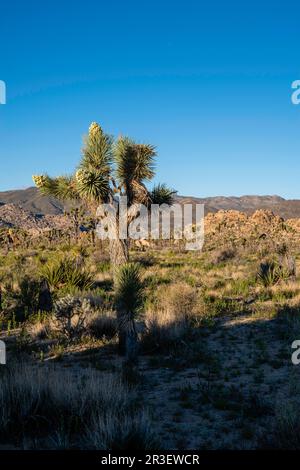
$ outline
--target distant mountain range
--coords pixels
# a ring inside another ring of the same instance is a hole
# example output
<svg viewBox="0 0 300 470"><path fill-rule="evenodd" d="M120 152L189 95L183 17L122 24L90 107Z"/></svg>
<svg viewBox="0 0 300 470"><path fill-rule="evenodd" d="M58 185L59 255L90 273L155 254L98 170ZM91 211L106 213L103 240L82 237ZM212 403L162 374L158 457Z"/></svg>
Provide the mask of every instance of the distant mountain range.
<svg viewBox="0 0 300 470"><path fill-rule="evenodd" d="M288 200L276 195L268 196L247 195L245 196L237 197L231 196L233 197L217 196L215 197L201 198L177 196L180 203L185 203L189 202L194 203L205 203L205 214L214 213L220 210L235 210L243 212L247 214L252 214L257 210L263 209L264 210L270 210L275 214L285 219L296 218L300 218L300 200ZM0 194L0 201L1 199L1 192Z"/></svg>
<svg viewBox="0 0 300 470"><path fill-rule="evenodd" d="M214 213L220 210L236 210L251 214L259 209L267 209L272 211L285 219L294 218L300 218L300 200L287 200L278 196L255 196L227 197L222 196L203 198L178 196L176 200L180 203L205 203L205 213ZM19 206L27 211L37 215L60 215L71 205L65 205L51 197L42 196L36 188L32 187L22 190L16 190L0 192L0 205L7 204L13 204Z"/></svg>
<svg viewBox="0 0 300 470"><path fill-rule="evenodd" d="M54 198L50 197L42 196L35 186L30 188L22 190L14 190L10 191L0 192L0 205L7 204L12 204L17 205L30 212L34 214L39 214L43 215L47 214L56 215L62 214L64 210L64 205L60 202Z"/></svg>

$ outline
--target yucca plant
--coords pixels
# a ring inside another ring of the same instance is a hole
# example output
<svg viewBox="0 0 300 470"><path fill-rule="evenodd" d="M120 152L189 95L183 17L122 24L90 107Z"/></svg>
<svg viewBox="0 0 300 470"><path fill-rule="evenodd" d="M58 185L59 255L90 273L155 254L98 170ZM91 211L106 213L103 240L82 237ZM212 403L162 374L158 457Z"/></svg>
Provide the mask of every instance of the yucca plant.
<svg viewBox="0 0 300 470"><path fill-rule="evenodd" d="M138 144L126 137L120 137L115 143L111 136L107 135L97 123L92 123L84 143L83 155L76 172L70 176L60 176L56 178L50 178L47 174L33 176L33 181L43 194L51 195L61 200L73 200L87 208L97 221L97 208L102 202L111 205L114 209L118 208L119 196L126 196L128 204L128 215L126 221L128 227L131 221L138 217L139 213L135 208L139 202L148 206L152 203L161 203L171 204L175 191L169 189L164 185L157 185L152 192L147 189L145 184L154 177L154 161L156 154L155 148L148 144ZM129 261L127 239L110 240L110 250L111 262L114 274L119 266ZM119 233L119 219L117 214L117 219L112 221L114 232Z"/></svg>
<svg viewBox="0 0 300 470"><path fill-rule="evenodd" d="M174 196L177 192L169 188L164 184L159 183L158 185L154 186L154 187L151 193L151 199L156 202L155 203L160 205L163 204L172 205L174 201Z"/></svg>
<svg viewBox="0 0 300 470"><path fill-rule="evenodd" d="M128 361L133 363L136 359L138 350L137 345L137 334L135 324L135 318L143 304L143 285L140 267L137 263L127 263L120 267L116 277L115 302L116 302L118 322L119 340L119 350L121 354L125 354Z"/></svg>
<svg viewBox="0 0 300 470"><path fill-rule="evenodd" d="M92 276L86 271L82 268L77 265L76 260L66 258L56 261L47 263L41 268L40 273L41 277L46 280L50 287L54 290L62 288L76 288L80 290L87 290L91 288L93 284Z"/></svg>
<svg viewBox="0 0 300 470"><path fill-rule="evenodd" d="M269 287L277 283L280 278L278 264L274 261L266 261L262 263L261 263L258 270L257 277L260 283L265 287Z"/></svg>
<svg viewBox="0 0 300 470"><path fill-rule="evenodd" d="M269 287L274 285L280 281L287 281L290 279L295 277L296 271L295 262L294 258L290 256L286 256L283 260L281 258L280 262L272 260L268 260L260 264L259 271L258 269L257 277L260 283L264 285L264 287Z"/></svg>

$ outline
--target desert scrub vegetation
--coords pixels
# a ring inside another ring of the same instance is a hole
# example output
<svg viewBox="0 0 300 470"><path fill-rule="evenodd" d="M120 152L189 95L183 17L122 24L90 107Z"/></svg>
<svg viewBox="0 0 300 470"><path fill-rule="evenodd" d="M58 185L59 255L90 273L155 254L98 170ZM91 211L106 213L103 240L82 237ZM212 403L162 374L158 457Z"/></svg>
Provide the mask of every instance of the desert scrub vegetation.
<svg viewBox="0 0 300 470"><path fill-rule="evenodd" d="M141 341L144 352L167 352L174 348L179 343L184 341L191 333L193 328L201 318L199 307L200 303L198 290L185 283L178 283L159 290L155 299L147 305L147 310L145 316L145 329L142 335Z"/></svg>
<svg viewBox="0 0 300 470"><path fill-rule="evenodd" d="M268 259L262 262L259 267L257 274L257 278L260 283L265 287L269 287L274 285L281 281L294 280L296 275L296 263L294 257L288 253L288 249L284 244L283 248L281 245L277 250L280 254L276 257L273 257L273 259Z"/></svg>
<svg viewBox="0 0 300 470"><path fill-rule="evenodd" d="M153 241L99 240L95 237L95 225L106 217L96 208L103 203L115 208L120 196L127 196L129 209L125 222L126 228L140 216L135 203L172 204L175 192L164 185L148 188L148 183L153 179L156 150L151 144L140 144L124 136L115 140L93 122L84 141L83 154L78 167L71 176L52 178L46 174L35 176L34 181L40 192L74 204L59 221L62 227L49 230L41 227L32 236L29 232L9 228L0 231L0 305L1 339L7 342L9 362L7 367L0 370L0 441L22 448L79 449L152 449L161 446L166 449L256 448L260 446L260 430L265 436L271 429L269 446L277 448L298 448L299 415L298 404L288 401L288 406L274 409L269 404L285 402L290 376L290 343L300 335L299 320L300 294L298 270L300 262L298 221L284 221L269 211L257 211L252 216L233 211L223 211L205 216L205 247L201 253L185 251L183 242L174 239ZM112 221L115 230L119 229L118 221Z"/></svg>
<svg viewBox="0 0 300 470"><path fill-rule="evenodd" d="M65 258L60 260L50 262L44 265L43 266L40 271L40 275L48 284L53 290L63 290L64 292L71 291L75 289L82 290L89 290L93 285L93 280L91 274L82 266L82 262L79 263L76 259Z"/></svg>
<svg viewBox="0 0 300 470"><path fill-rule="evenodd" d="M91 307L90 302L86 299L82 299L69 295L66 297L62 298L55 303L54 308L54 317L56 321L59 331L69 339L69 340L80 337L83 333L86 327L87 316L91 313Z"/></svg>
<svg viewBox="0 0 300 470"><path fill-rule="evenodd" d="M297 423L279 417L287 413L270 408L280 391L284 400L289 377L291 342L299 336L300 289L298 272L300 263L299 248L289 244L287 250L278 245L279 241L260 237L260 232L245 241L223 239L223 233L208 234L206 245L201 253L187 252L172 241L152 243L151 247L137 247L132 242L129 254L132 264L111 270L109 245L79 234L77 241L71 229L67 237L56 234L42 235L32 243L13 246L0 252L1 319L1 339L7 342L9 362L16 356L21 363L20 380L11 389L20 402L20 406L8 395L9 408L1 412L5 423L0 441L26 448L59 448L120 449L132 446L136 448L156 448L160 443L163 448L258 448L261 444L257 433L262 429L265 435L272 429L272 447L285 448L291 428L296 429ZM274 263L287 269L288 275L264 285L256 274L263 259ZM124 357L119 355L118 340L123 328L133 345L135 368L124 367ZM87 401L102 400L101 411L93 412L78 396L82 389ZM43 282L47 284L52 303L48 310L41 307L41 299L46 306ZM7 385L18 379L11 368L3 383ZM97 399L89 390L92 381L100 391ZM67 383L64 403L61 390L55 382ZM111 400L100 398L104 386L110 391ZM26 374L39 384L30 386ZM268 406L253 398L263 396ZM125 395L124 402L115 397L116 393ZM113 401L122 408L116 410L110 406ZM23 425L19 424L18 416L24 417ZM113 384L113 391L107 381L109 376ZM39 397L46 396L45 404ZM50 378L55 384L51 390ZM234 253L226 252L233 247Z"/></svg>
<svg viewBox="0 0 300 470"><path fill-rule="evenodd" d="M62 449L79 448L115 449L125 450L135 446L135 438L140 449L149 449L155 441L149 417L144 409L139 406L135 391L110 374L104 375L91 370L77 372L62 370L54 366L36 366L22 363L10 365L1 371L0 396L0 419L1 437L3 442L9 436L15 444L25 449L36 448Z"/></svg>

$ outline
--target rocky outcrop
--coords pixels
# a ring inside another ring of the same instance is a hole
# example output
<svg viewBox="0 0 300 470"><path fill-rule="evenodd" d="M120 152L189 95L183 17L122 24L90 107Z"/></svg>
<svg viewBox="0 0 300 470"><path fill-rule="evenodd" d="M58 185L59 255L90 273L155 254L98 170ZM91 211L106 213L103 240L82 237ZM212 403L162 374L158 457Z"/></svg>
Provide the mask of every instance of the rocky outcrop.
<svg viewBox="0 0 300 470"><path fill-rule="evenodd" d="M13 204L6 204L0 206L0 228L18 228L27 231L31 233L39 232L44 230L57 229L63 229L68 227L70 223L66 217L62 215L56 215L58 216L50 215L37 215L25 210L21 207L17 205Z"/></svg>

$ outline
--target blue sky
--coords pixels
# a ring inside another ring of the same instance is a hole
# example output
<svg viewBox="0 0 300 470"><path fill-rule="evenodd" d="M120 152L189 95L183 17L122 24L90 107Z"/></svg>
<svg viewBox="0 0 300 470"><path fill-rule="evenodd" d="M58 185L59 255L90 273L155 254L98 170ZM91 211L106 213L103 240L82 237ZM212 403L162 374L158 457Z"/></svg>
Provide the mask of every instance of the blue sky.
<svg viewBox="0 0 300 470"><path fill-rule="evenodd" d="M300 107L291 104L291 83L300 77L299 37L300 23L300 6L298 2L280 1L236 1L158 0L39 1L1 1L0 52L0 78L7 84L7 104L0 107L0 191L32 186L31 174L47 172L52 175L71 172L79 161L82 139L91 121L98 121L108 133L128 135L141 142L150 142L158 146L157 180L176 188L180 194L200 196L258 194L277 194L290 198L299 198L300 148Z"/></svg>

